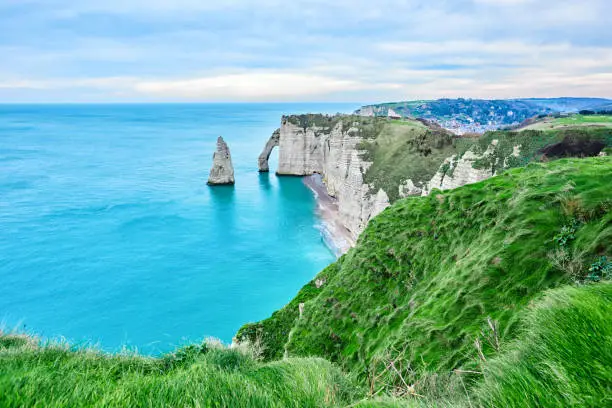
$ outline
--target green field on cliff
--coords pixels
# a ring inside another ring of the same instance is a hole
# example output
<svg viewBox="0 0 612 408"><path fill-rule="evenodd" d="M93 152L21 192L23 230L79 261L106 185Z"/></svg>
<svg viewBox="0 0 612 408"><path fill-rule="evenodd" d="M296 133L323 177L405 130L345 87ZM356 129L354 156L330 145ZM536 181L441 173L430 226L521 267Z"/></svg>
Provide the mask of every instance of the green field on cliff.
<svg viewBox="0 0 612 408"><path fill-rule="evenodd" d="M440 398L457 393L458 381L453 373L460 372L467 388L479 383L484 363L495 357L525 330L522 318L544 291L566 285L584 284L606 279L612 270L612 195L611 191L612 159L611 158L567 159L544 163L533 163L479 183L424 197L402 199L372 220L353 250L323 271L286 306L266 320L243 327L238 336L263 342L266 358L275 359L284 356L320 356L330 359L358 377L373 392L381 390L390 392L407 384L416 384L415 393ZM612 385L612 361L604 354L605 378ZM299 316L299 303L303 303L303 315ZM581 347L600 347L588 342Z"/></svg>
<svg viewBox="0 0 612 408"><path fill-rule="evenodd" d="M373 163L364 173L364 181L372 187L373 195L380 189L384 190L392 203L400 198L398 186L410 178L416 186L423 186L439 171L444 160L454 155L459 158L469 150L482 156L494 142L495 147L490 154L475 162L474 166L478 168L490 168L492 174L497 174L511 168L524 166L531 162L539 161L545 155L555 158L567 156L591 156L584 147L597 142L608 147L612 147L612 127L578 127L541 130L505 131L489 131L477 138L457 137L440 128L428 127L417 121L408 120L398 121L388 121L380 118L379 130L360 144L363 159ZM544 152L545 148L557 144L563 147L560 152ZM519 153L514 155L517 147Z"/></svg>
<svg viewBox="0 0 612 408"><path fill-rule="evenodd" d="M612 157L598 157L585 159L564 159L512 169L488 180L449 191L434 191L430 196L401 199L371 221L354 248L308 283L288 305L262 322L245 325L236 336L247 344L231 349L208 343L188 346L156 359L132 354L112 355L62 344L42 344L24 335L0 334L0 407L170 406L195 407L553 407L565 406L600 407L612 405L612 255Z"/></svg>
<svg viewBox="0 0 612 408"><path fill-rule="evenodd" d="M467 386L460 373L447 373L445 381L456 384L454 388L447 386L440 397L439 385L429 377L427 384L421 385L429 394L405 393L406 387L397 389L402 395L371 395L367 387L357 385L354 376L344 374L330 362L316 358L291 358L269 363L258 362L255 356L243 350L230 350L202 345L194 345L157 359L131 355L106 355L94 351L73 349L65 345L43 346L24 336L0 335L0 406L7 407L237 407L358 407L362 408L441 407L552 407L567 406L598 407L609 406L611 393L612 327L609 320L612 313L612 284L598 284L578 287L568 286L548 292L527 310L519 339L503 345L500 355L484 363L481 377Z"/></svg>
<svg viewBox="0 0 612 408"><path fill-rule="evenodd" d="M444 159L458 152L459 147L455 142L453 134L437 126L413 119L393 120L377 117L366 117L354 115L333 115L309 114L307 115L293 115L285 118L291 123L302 128L315 127L318 132L329 133L335 126L342 125L342 131L362 139L359 148L362 160L373 164L364 172L364 181L372 187L371 193L375 194L381 189L386 193L391 203L399 199L399 185L409 178L417 185L428 182L436 173Z"/></svg>
<svg viewBox="0 0 612 408"><path fill-rule="evenodd" d="M612 115L586 115L577 114L564 117L557 117L545 118L523 128L523 130L543 130L560 129L576 127L608 128L612 128Z"/></svg>
<svg viewBox="0 0 612 408"><path fill-rule="evenodd" d="M87 349L74 349L67 345L43 345L25 336L0 335L0 407L237 407L327 407L344 406L356 398L358 388L351 384L341 371L325 360L317 358L291 359L269 363L260 363L248 349L227 349L205 343L186 347L160 358L145 357L132 354L110 355Z"/></svg>
<svg viewBox="0 0 612 408"><path fill-rule="evenodd" d="M384 189L391 203L400 198L398 186L406 180L411 179L415 184L428 182L439 168L441 163L448 157L457 153L457 147L452 134L440 128L428 127L418 121L412 120L390 121L383 119L377 119L381 122L379 131L372 137L365 139L359 146L362 151L362 158L372 164L364 174L364 181L373 187L372 193L376 193L380 189Z"/></svg>

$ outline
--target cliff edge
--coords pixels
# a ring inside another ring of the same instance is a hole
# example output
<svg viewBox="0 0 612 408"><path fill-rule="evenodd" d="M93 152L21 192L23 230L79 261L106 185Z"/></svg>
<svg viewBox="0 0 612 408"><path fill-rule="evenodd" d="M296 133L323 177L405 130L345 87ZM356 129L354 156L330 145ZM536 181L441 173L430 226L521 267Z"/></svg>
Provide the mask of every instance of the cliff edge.
<svg viewBox="0 0 612 408"><path fill-rule="evenodd" d="M320 174L328 194L336 199L339 222L349 230L353 244L371 219L397 200L411 196L429 195L433 190L447 190L482 181L510 169L534 162L569 156L581 157L594 156L605 146L612 145L612 136L609 129L569 129L545 131L502 131L488 132L477 137L460 137L425 121L407 119L399 120L351 115L309 115L284 116L281 121L281 127L271 136L259 158L259 171L269 171L268 158L276 145L279 149L278 175L302 176ZM562 151L556 156L548 151Z"/></svg>
<svg viewBox="0 0 612 408"><path fill-rule="evenodd" d="M419 122L411 120L390 121L385 118L371 118L352 115L308 115L283 116L280 127L267 142L257 164L260 171L269 171L268 158L276 145L279 149L278 175L305 176L315 174L321 174L328 195L337 199L338 215L340 221L349 231L354 242L370 220L399 198L398 186L409 177L423 187L434 176L444 158L454 153L452 149L452 136L443 130L433 130ZM432 147L423 148L422 144L428 144L431 139L437 139ZM400 165L393 154L401 154L404 165Z"/></svg>

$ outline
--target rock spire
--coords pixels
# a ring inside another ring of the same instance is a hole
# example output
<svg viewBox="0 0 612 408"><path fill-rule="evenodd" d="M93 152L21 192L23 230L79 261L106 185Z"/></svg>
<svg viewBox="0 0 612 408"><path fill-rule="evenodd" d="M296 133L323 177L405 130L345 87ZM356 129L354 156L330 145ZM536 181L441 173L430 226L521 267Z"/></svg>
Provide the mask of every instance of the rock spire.
<svg viewBox="0 0 612 408"><path fill-rule="evenodd" d="M234 169L232 163L231 156L229 148L223 138L220 135L217 140L217 148L213 156L213 164L209 174L208 185L232 185L235 183L234 174Z"/></svg>

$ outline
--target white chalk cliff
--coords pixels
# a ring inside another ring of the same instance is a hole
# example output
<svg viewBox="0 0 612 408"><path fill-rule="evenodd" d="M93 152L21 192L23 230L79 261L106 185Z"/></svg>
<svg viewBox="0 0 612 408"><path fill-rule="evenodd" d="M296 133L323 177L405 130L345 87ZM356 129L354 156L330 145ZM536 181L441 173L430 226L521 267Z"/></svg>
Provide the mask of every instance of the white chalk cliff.
<svg viewBox="0 0 612 408"><path fill-rule="evenodd" d="M234 176L234 169L232 163L230 151L226 143L220 135L217 140L216 150L213 155L213 164L209 174L208 183L210 185L231 185L235 183Z"/></svg>
<svg viewBox="0 0 612 408"><path fill-rule="evenodd" d="M267 142L262 152L258 158L258 168L259 172L269 172L269 158L274 148L278 146L279 144L280 133L280 129L277 129L272 135Z"/></svg>
<svg viewBox="0 0 612 408"><path fill-rule="evenodd" d="M498 140L493 140L485 152L478 154L471 150L466 151L460 158L454 155L446 159L442 164L437 172L423 189L421 195L427 195L434 189L447 190L482 181L488 178L495 176L498 172L493 169L497 168L504 170L507 166L508 157L505 158L503 164L497 163L497 157L490 165L482 167L475 166L475 162L484 160L490 162L495 156L496 150L498 146ZM514 146L511 156L520 157L520 146Z"/></svg>
<svg viewBox="0 0 612 408"><path fill-rule="evenodd" d="M279 159L277 174L302 176L317 173L322 175L328 194L338 200L338 209L340 220L355 240L365 227L368 221L389 205L387 194L382 190L373 193L370 186L364 182L364 175L371 163L363 160L360 156L358 146L361 141L357 129L342 121L330 121L329 126L325 125L302 127L292 122L289 117L283 117L278 135ZM276 134L273 134L261 155L259 165L260 170L268 168L267 159L275 142Z"/></svg>
<svg viewBox="0 0 612 408"><path fill-rule="evenodd" d="M337 199L340 222L348 229L354 241L367 225L368 221L389 206L389 196L381 189L374 191L373 187L364 181L364 175L372 163L363 159L359 145L362 140L358 128L345 120L319 120L316 125L311 123L303 127L297 117L283 117L280 129L273 134L259 158L259 171L268 171L268 158L273 148L278 145L279 149L279 161L277 174L284 175L306 176L316 173L321 174L329 195ZM494 175L493 167L475 168L475 161L493 157L498 142L495 139L482 155L469 150L460 157L454 156L447 158L429 182L415 184L410 178L397 186L400 197L427 195L433 189L446 190L481 181ZM516 146L512 155L518 157L521 148ZM496 164L495 168L505 167L505 162L502 167Z"/></svg>

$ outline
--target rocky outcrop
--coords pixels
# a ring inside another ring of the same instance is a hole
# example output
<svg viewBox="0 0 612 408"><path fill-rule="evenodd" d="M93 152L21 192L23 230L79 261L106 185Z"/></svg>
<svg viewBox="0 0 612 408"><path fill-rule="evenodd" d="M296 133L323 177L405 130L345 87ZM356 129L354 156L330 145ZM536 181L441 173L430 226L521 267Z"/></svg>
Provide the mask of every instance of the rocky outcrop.
<svg viewBox="0 0 612 408"><path fill-rule="evenodd" d="M520 154L520 146L514 146L511 154L503 160L499 159L496 154L496 150L498 147L498 140L493 140L484 153L479 154L471 150L466 151L461 157L454 155L448 158L443 162L438 171L423 190L421 195L427 195L434 189L447 190L478 182L494 176L499 172L495 169L503 170L508 167L508 159L511 157L519 158Z"/></svg>
<svg viewBox="0 0 612 408"><path fill-rule="evenodd" d="M258 172L269 172L269 158L274 148L279 145L280 133L280 129L277 129L272 135L267 142L262 152L258 158Z"/></svg>
<svg viewBox="0 0 612 408"><path fill-rule="evenodd" d="M234 169L232 163L230 151L226 143L220 135L217 140L217 145L215 153L213 155L213 164L209 174L208 185L232 185L235 183L234 176Z"/></svg>
<svg viewBox="0 0 612 408"><path fill-rule="evenodd" d="M346 120L332 120L323 116L320 124L312 124L304 127L293 117L283 117L279 135L279 161L277 175L308 175L317 173L322 175L328 194L337 199L340 220L355 240L368 223L368 221L389 205L387 194L382 190L372 191L372 187L364 182L364 175L371 163L362 159L358 146L362 139L359 135L358 129Z"/></svg>
<svg viewBox="0 0 612 408"><path fill-rule="evenodd" d="M283 117L281 127L278 133L278 143L274 134L270 139L260 157L266 161L275 143L279 144L279 161L277 174L303 176L317 173L321 174L328 194L336 198L339 220L349 231L354 242L365 228L369 220L388 207L390 201L386 192L365 182L364 176L372 164L363 158L368 156L360 148L360 144L363 140L360 125L349 117L314 116L298 116ZM432 189L446 190L481 181L492 176L510 166L510 159L517 159L521 154L521 146L514 146L510 153L503 155L498 147L498 140L493 140L483 153L477 144L461 155L454 155L444 161L429 182L407 179L397 187L399 197L428 195Z"/></svg>
<svg viewBox="0 0 612 408"><path fill-rule="evenodd" d="M399 196L400 198L404 198L410 196L420 196L422 193L423 189L420 187L416 186L412 180L408 179L398 187L399 192Z"/></svg>

